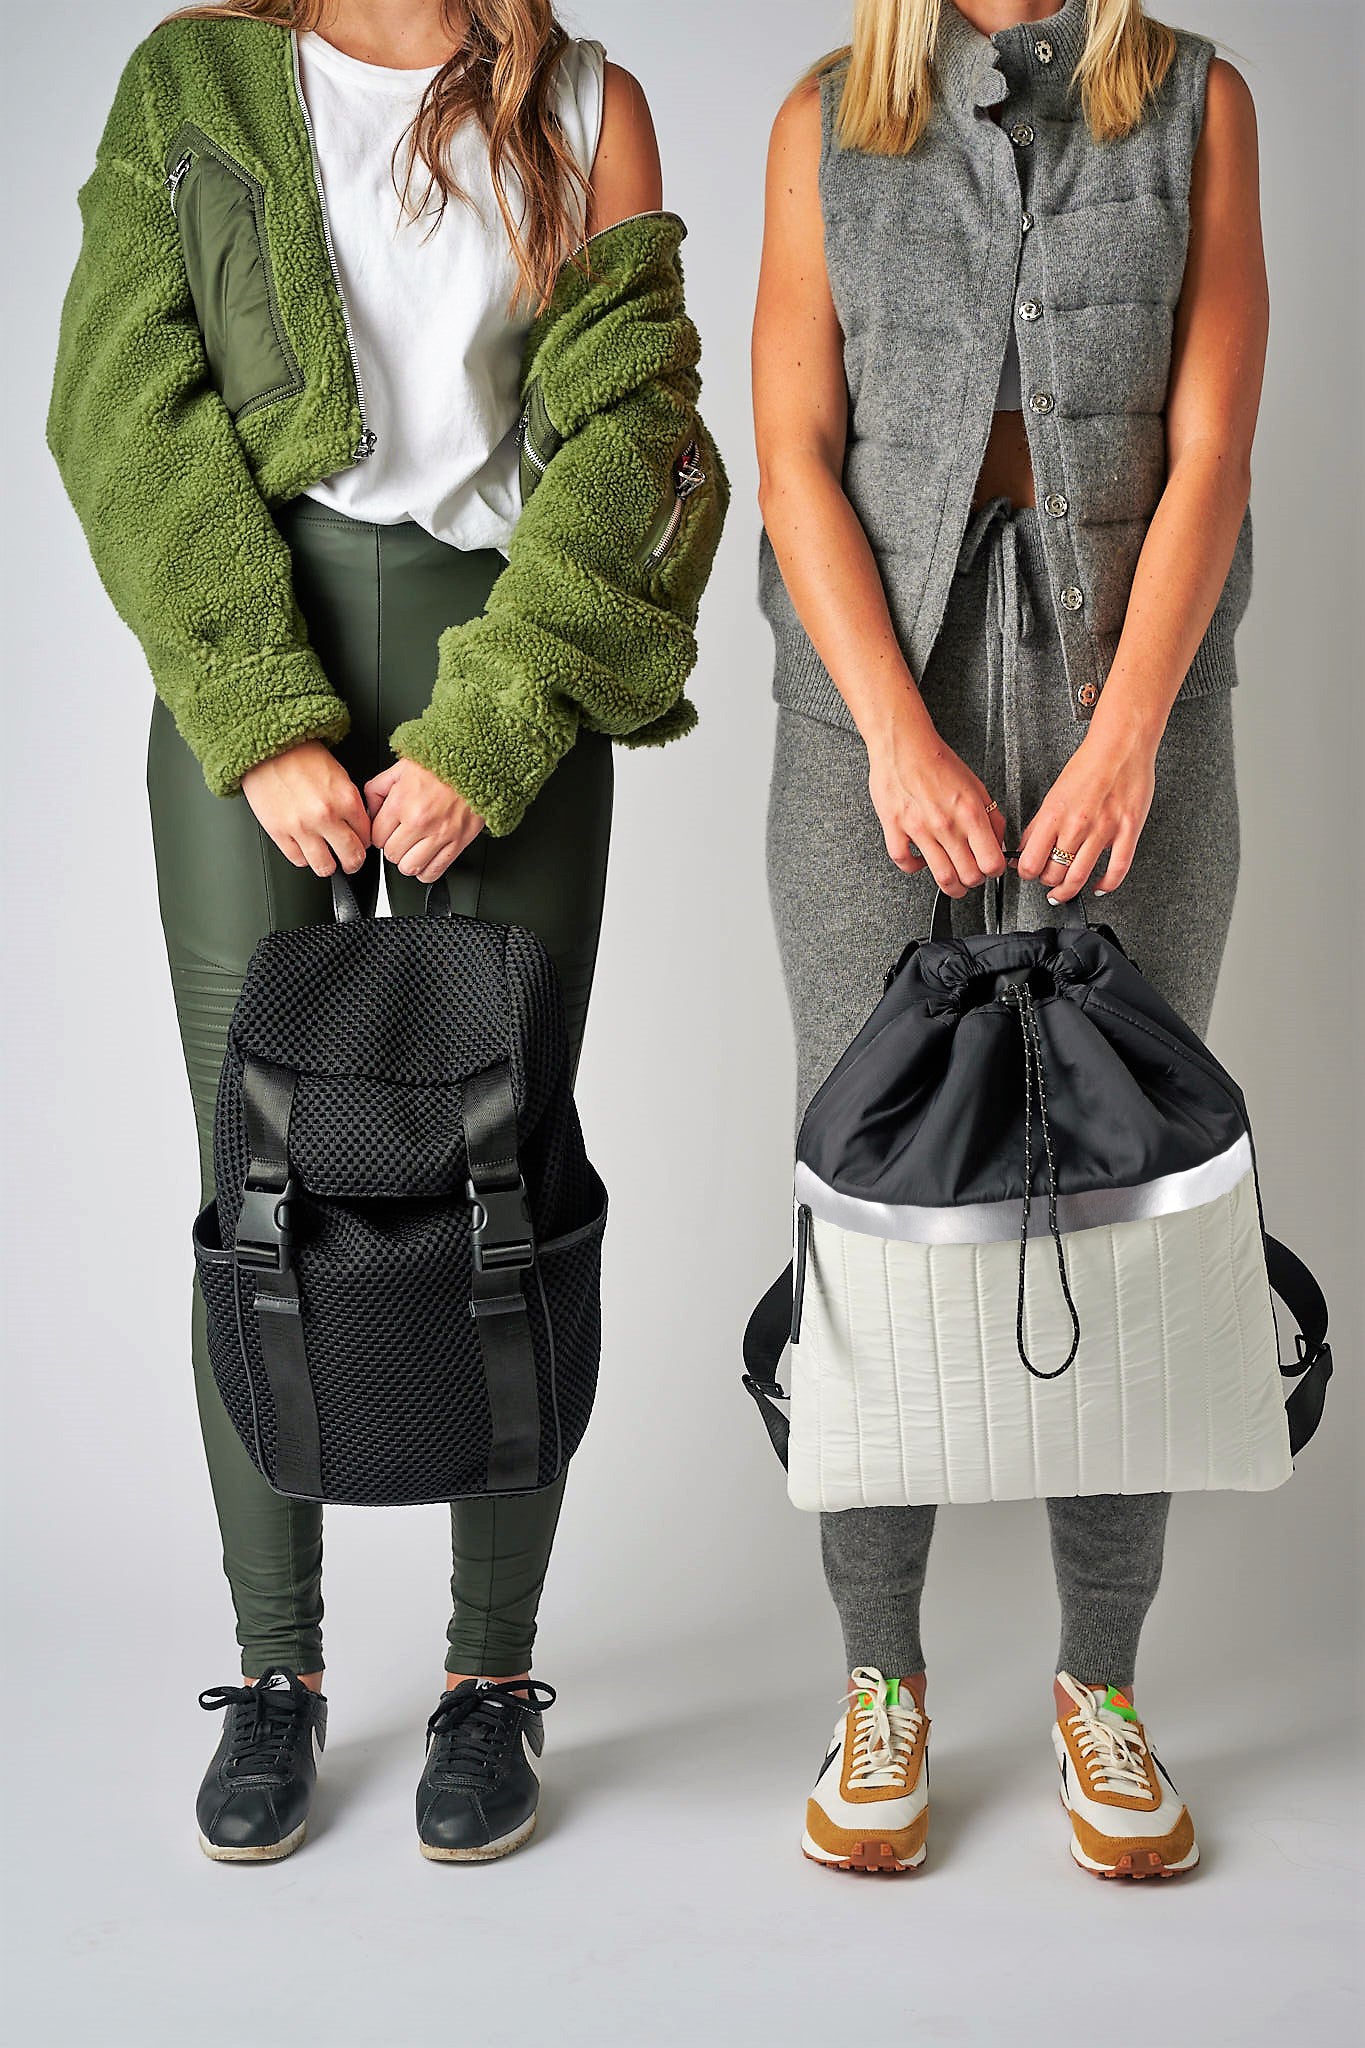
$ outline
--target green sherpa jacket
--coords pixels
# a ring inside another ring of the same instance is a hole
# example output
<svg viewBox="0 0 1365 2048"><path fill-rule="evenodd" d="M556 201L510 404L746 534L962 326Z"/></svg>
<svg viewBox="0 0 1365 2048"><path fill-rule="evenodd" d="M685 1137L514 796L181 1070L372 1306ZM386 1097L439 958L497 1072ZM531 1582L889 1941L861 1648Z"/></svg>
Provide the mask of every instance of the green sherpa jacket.
<svg viewBox="0 0 1365 2048"><path fill-rule="evenodd" d="M249 767L305 739L339 740L349 720L309 641L273 509L374 448L331 249L291 31L261 20L166 21L138 46L123 71L90 174L79 193L83 240L63 305L46 437L112 603L143 644L155 684L215 793L233 795ZM528 341L523 379L523 511L484 616L440 636L430 708L392 735L396 751L424 763L462 792L498 835L512 830L583 724L630 744L659 743L689 729L696 716L682 692L695 658L695 622L729 499L723 464L697 412L699 339L684 309L678 218L655 212L605 230L568 261Z"/></svg>

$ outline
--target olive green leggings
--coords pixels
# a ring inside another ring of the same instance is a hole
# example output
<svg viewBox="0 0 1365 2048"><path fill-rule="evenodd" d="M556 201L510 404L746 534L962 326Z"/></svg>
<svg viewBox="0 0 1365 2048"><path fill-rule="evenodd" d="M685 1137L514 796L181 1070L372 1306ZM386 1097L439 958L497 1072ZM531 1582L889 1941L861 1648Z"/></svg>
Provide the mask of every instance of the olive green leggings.
<svg viewBox="0 0 1365 2048"><path fill-rule="evenodd" d="M231 1014L253 949L264 934L331 918L329 884L285 860L257 825L245 800L214 797L160 702L152 720L147 769L161 914L198 1131L205 1202L213 1193L212 1131L216 1088ZM292 554L297 599L326 673L351 710L351 732L336 752L358 784L392 763L386 735L429 701L441 629L480 613L503 562L495 552L464 553L439 542L413 522L388 527L355 521L299 497L275 515ZM497 840L481 834L449 872L453 907L458 912L529 927L544 941L560 973L576 1065L594 970L607 867L613 772L610 742L584 733L512 835ZM322 1509L275 1493L250 1462L221 1404L208 1359L202 1304L195 1289L192 1342L197 1399L245 1675L279 1663L304 1673L322 1670ZM452 1503L453 1603L446 1668L473 1674L513 1674L529 1667L539 1601L562 1499L563 1479L537 1496ZM424 906L422 885L386 869L392 911L416 915ZM378 875L367 871L364 883L373 899Z"/></svg>

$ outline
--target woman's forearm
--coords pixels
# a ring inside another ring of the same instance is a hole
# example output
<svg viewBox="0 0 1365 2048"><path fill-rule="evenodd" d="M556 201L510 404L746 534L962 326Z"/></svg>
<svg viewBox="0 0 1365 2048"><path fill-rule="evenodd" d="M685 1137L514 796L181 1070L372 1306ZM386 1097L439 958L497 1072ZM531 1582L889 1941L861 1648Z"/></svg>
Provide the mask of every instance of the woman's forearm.
<svg viewBox="0 0 1365 2048"><path fill-rule="evenodd" d="M1248 500L1250 483L1248 458L1208 440L1186 450L1173 467L1150 524L1136 568L1120 643L1089 728L1092 737L1155 747L1222 591Z"/></svg>
<svg viewBox="0 0 1365 2048"><path fill-rule="evenodd" d="M881 579L868 538L838 478L824 459L811 454L787 457L779 464L765 465L760 495L761 513L788 592L802 624L846 704L870 752L931 723L896 636Z"/></svg>

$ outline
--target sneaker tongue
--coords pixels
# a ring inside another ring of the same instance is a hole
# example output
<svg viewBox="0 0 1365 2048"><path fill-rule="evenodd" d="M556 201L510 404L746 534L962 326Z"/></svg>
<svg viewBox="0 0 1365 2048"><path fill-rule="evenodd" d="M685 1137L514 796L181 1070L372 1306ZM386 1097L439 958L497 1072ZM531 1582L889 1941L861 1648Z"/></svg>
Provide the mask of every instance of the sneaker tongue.
<svg viewBox="0 0 1365 2048"><path fill-rule="evenodd" d="M1097 1712L1128 1724L1137 1724L1139 1717L1127 1693L1110 1685L1100 1694L1097 1689Z"/></svg>

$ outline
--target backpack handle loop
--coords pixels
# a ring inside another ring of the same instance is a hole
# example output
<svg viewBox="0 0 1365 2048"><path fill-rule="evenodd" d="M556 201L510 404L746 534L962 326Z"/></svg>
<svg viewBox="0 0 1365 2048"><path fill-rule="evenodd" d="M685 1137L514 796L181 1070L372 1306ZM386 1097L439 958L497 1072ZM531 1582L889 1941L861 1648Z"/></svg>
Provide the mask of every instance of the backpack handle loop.
<svg viewBox="0 0 1365 2048"><path fill-rule="evenodd" d="M951 910L953 900L940 888L936 890L931 916L929 936L932 941L942 942L952 938ZM987 923L989 928L993 909L995 931L1000 932L1003 922L1004 876L988 878L983 885L986 891ZM1089 928L1090 922L1083 898L1078 896L1059 906L1062 912L1061 924L1075 928ZM1008 850L1006 858L1017 858L1017 850Z"/></svg>
<svg viewBox="0 0 1365 2048"><path fill-rule="evenodd" d="M362 920L363 913L358 899L348 876L338 867L330 877L334 921L339 925Z"/></svg>

